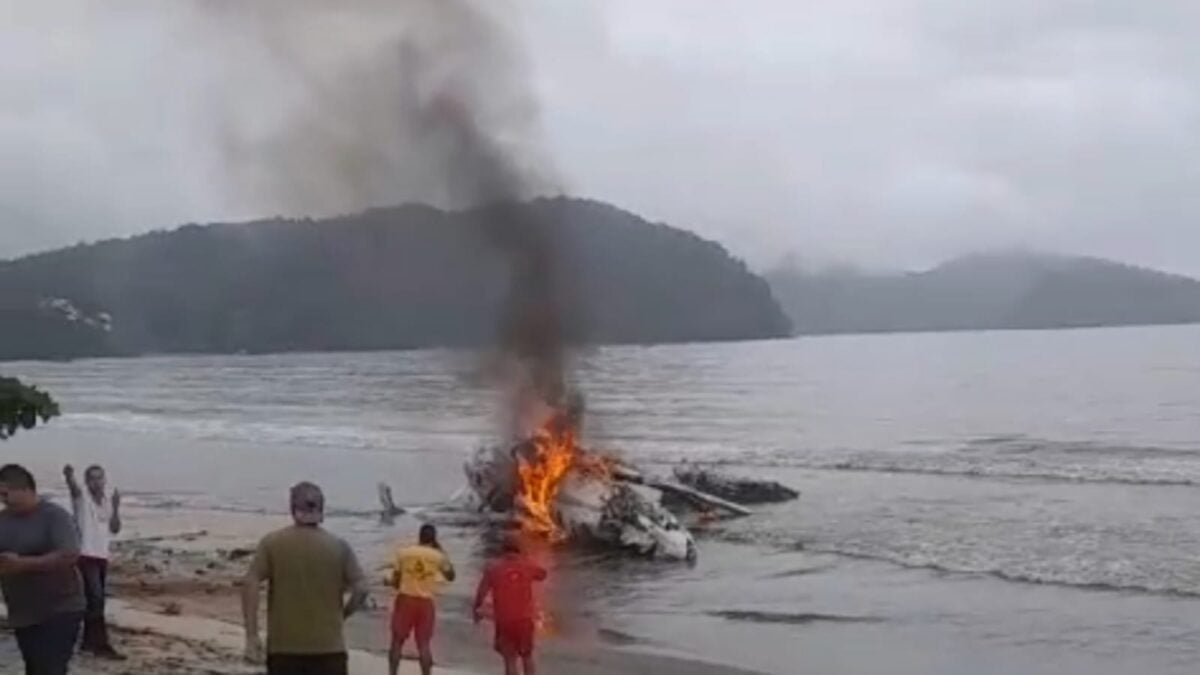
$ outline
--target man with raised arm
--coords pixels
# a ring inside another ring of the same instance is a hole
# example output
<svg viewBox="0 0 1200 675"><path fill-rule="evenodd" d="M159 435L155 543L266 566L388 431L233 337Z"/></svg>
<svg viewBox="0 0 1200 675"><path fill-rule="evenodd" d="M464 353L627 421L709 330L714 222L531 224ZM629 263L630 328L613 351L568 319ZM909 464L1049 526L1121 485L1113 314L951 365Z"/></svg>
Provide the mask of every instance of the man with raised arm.
<svg viewBox="0 0 1200 675"><path fill-rule="evenodd" d="M62 471L71 497L75 521L80 537L80 554L78 565L83 584L86 603L81 649L102 658L124 660L111 644L105 616L105 606L107 591L107 576L112 537L121 532L120 505L121 495L115 488L109 497L107 490L105 469L98 465L93 465L84 470L84 488L78 484L73 466L67 464Z"/></svg>

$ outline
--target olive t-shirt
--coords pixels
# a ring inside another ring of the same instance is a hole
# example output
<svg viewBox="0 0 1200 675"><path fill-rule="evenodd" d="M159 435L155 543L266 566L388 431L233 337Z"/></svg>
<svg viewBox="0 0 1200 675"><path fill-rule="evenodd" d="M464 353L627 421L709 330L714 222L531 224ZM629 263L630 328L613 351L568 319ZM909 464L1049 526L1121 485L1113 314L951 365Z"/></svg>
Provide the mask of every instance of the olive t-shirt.
<svg viewBox="0 0 1200 675"><path fill-rule="evenodd" d="M345 594L355 585L363 580L363 573L352 550L346 542L318 527L292 526L269 534L260 543L251 567L252 572L268 582L268 621L267 652L273 654L318 655L346 652L343 631Z"/></svg>
<svg viewBox="0 0 1200 675"><path fill-rule="evenodd" d="M60 614L82 613L85 605L81 581L76 566L70 565L51 570L1 576L0 583L7 608L9 624L17 629L40 624ZM0 553L13 553L23 556L40 556L56 552L78 553L80 546L78 533L72 516L58 505L42 500L33 512L19 515L7 510L0 512Z"/></svg>

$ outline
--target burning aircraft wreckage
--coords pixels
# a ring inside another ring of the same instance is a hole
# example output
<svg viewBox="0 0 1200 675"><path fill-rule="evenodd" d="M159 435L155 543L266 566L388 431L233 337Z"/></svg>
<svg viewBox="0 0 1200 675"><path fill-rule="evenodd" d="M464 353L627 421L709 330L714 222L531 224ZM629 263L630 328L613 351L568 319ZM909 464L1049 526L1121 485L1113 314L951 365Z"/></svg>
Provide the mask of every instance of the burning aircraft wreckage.
<svg viewBox="0 0 1200 675"><path fill-rule="evenodd" d="M773 482L729 477L693 467L677 470L671 479L650 477L612 455L582 447L577 415L559 412L523 440L507 446L482 446L463 465L469 487L456 498L456 507L551 542L610 547L655 560L695 562L699 551L689 526L752 515L748 507L703 490L705 486L730 486L750 504L795 499L799 494ZM381 486L385 513L402 511L392 505L390 491Z"/></svg>

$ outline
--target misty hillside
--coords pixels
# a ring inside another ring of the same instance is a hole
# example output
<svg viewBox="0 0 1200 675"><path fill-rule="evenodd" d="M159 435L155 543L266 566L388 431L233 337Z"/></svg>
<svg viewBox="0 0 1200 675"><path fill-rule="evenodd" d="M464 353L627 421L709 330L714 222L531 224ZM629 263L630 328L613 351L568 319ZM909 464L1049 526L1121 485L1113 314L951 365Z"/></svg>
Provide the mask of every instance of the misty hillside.
<svg viewBox="0 0 1200 675"><path fill-rule="evenodd" d="M42 297L8 292L0 287L0 358L69 358L106 353L109 348L109 317L102 313L90 315L82 311L67 299Z"/></svg>
<svg viewBox="0 0 1200 675"><path fill-rule="evenodd" d="M1025 329L1185 323L1200 322L1200 281L1104 260L1023 253L1000 253L964 256L922 273L866 274L851 272L808 273L794 269L781 269L767 275L778 299L789 313L799 334L987 329Z"/></svg>
<svg viewBox="0 0 1200 675"><path fill-rule="evenodd" d="M0 292L7 298L24 298L27 313L50 298L66 299L85 316L104 316L103 349L85 340L61 351L51 345L37 350L37 325L26 319L16 340L8 324L0 334L0 358L76 356L82 352L130 354L176 352L262 352L304 350L363 350L492 344L496 336L499 313L510 277L505 260L480 233L491 224L488 210L452 213L411 205L320 221L270 220L247 224L190 225L171 231L74 247L0 264ZM565 303L567 331L573 339L601 343L641 343L769 338L787 335L791 327L766 283L718 245L681 230L649 223L623 210L593 202L555 198L519 206L531 219L552 224L559 247L560 277L570 281L554 291Z"/></svg>

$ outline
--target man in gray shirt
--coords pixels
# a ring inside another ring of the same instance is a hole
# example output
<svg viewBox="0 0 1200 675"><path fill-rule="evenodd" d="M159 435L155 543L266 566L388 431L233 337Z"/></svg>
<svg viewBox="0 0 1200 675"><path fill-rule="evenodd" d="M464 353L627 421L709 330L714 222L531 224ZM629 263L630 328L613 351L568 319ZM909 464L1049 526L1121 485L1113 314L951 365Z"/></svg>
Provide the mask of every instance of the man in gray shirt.
<svg viewBox="0 0 1200 675"><path fill-rule="evenodd" d="M6 506L0 513L0 586L7 606L9 623L15 630L17 641L25 663L26 675L66 675L77 641L85 605L81 581L76 565L79 554L79 536L71 515L60 507L38 497L34 477L18 464L0 467L0 501Z"/></svg>

